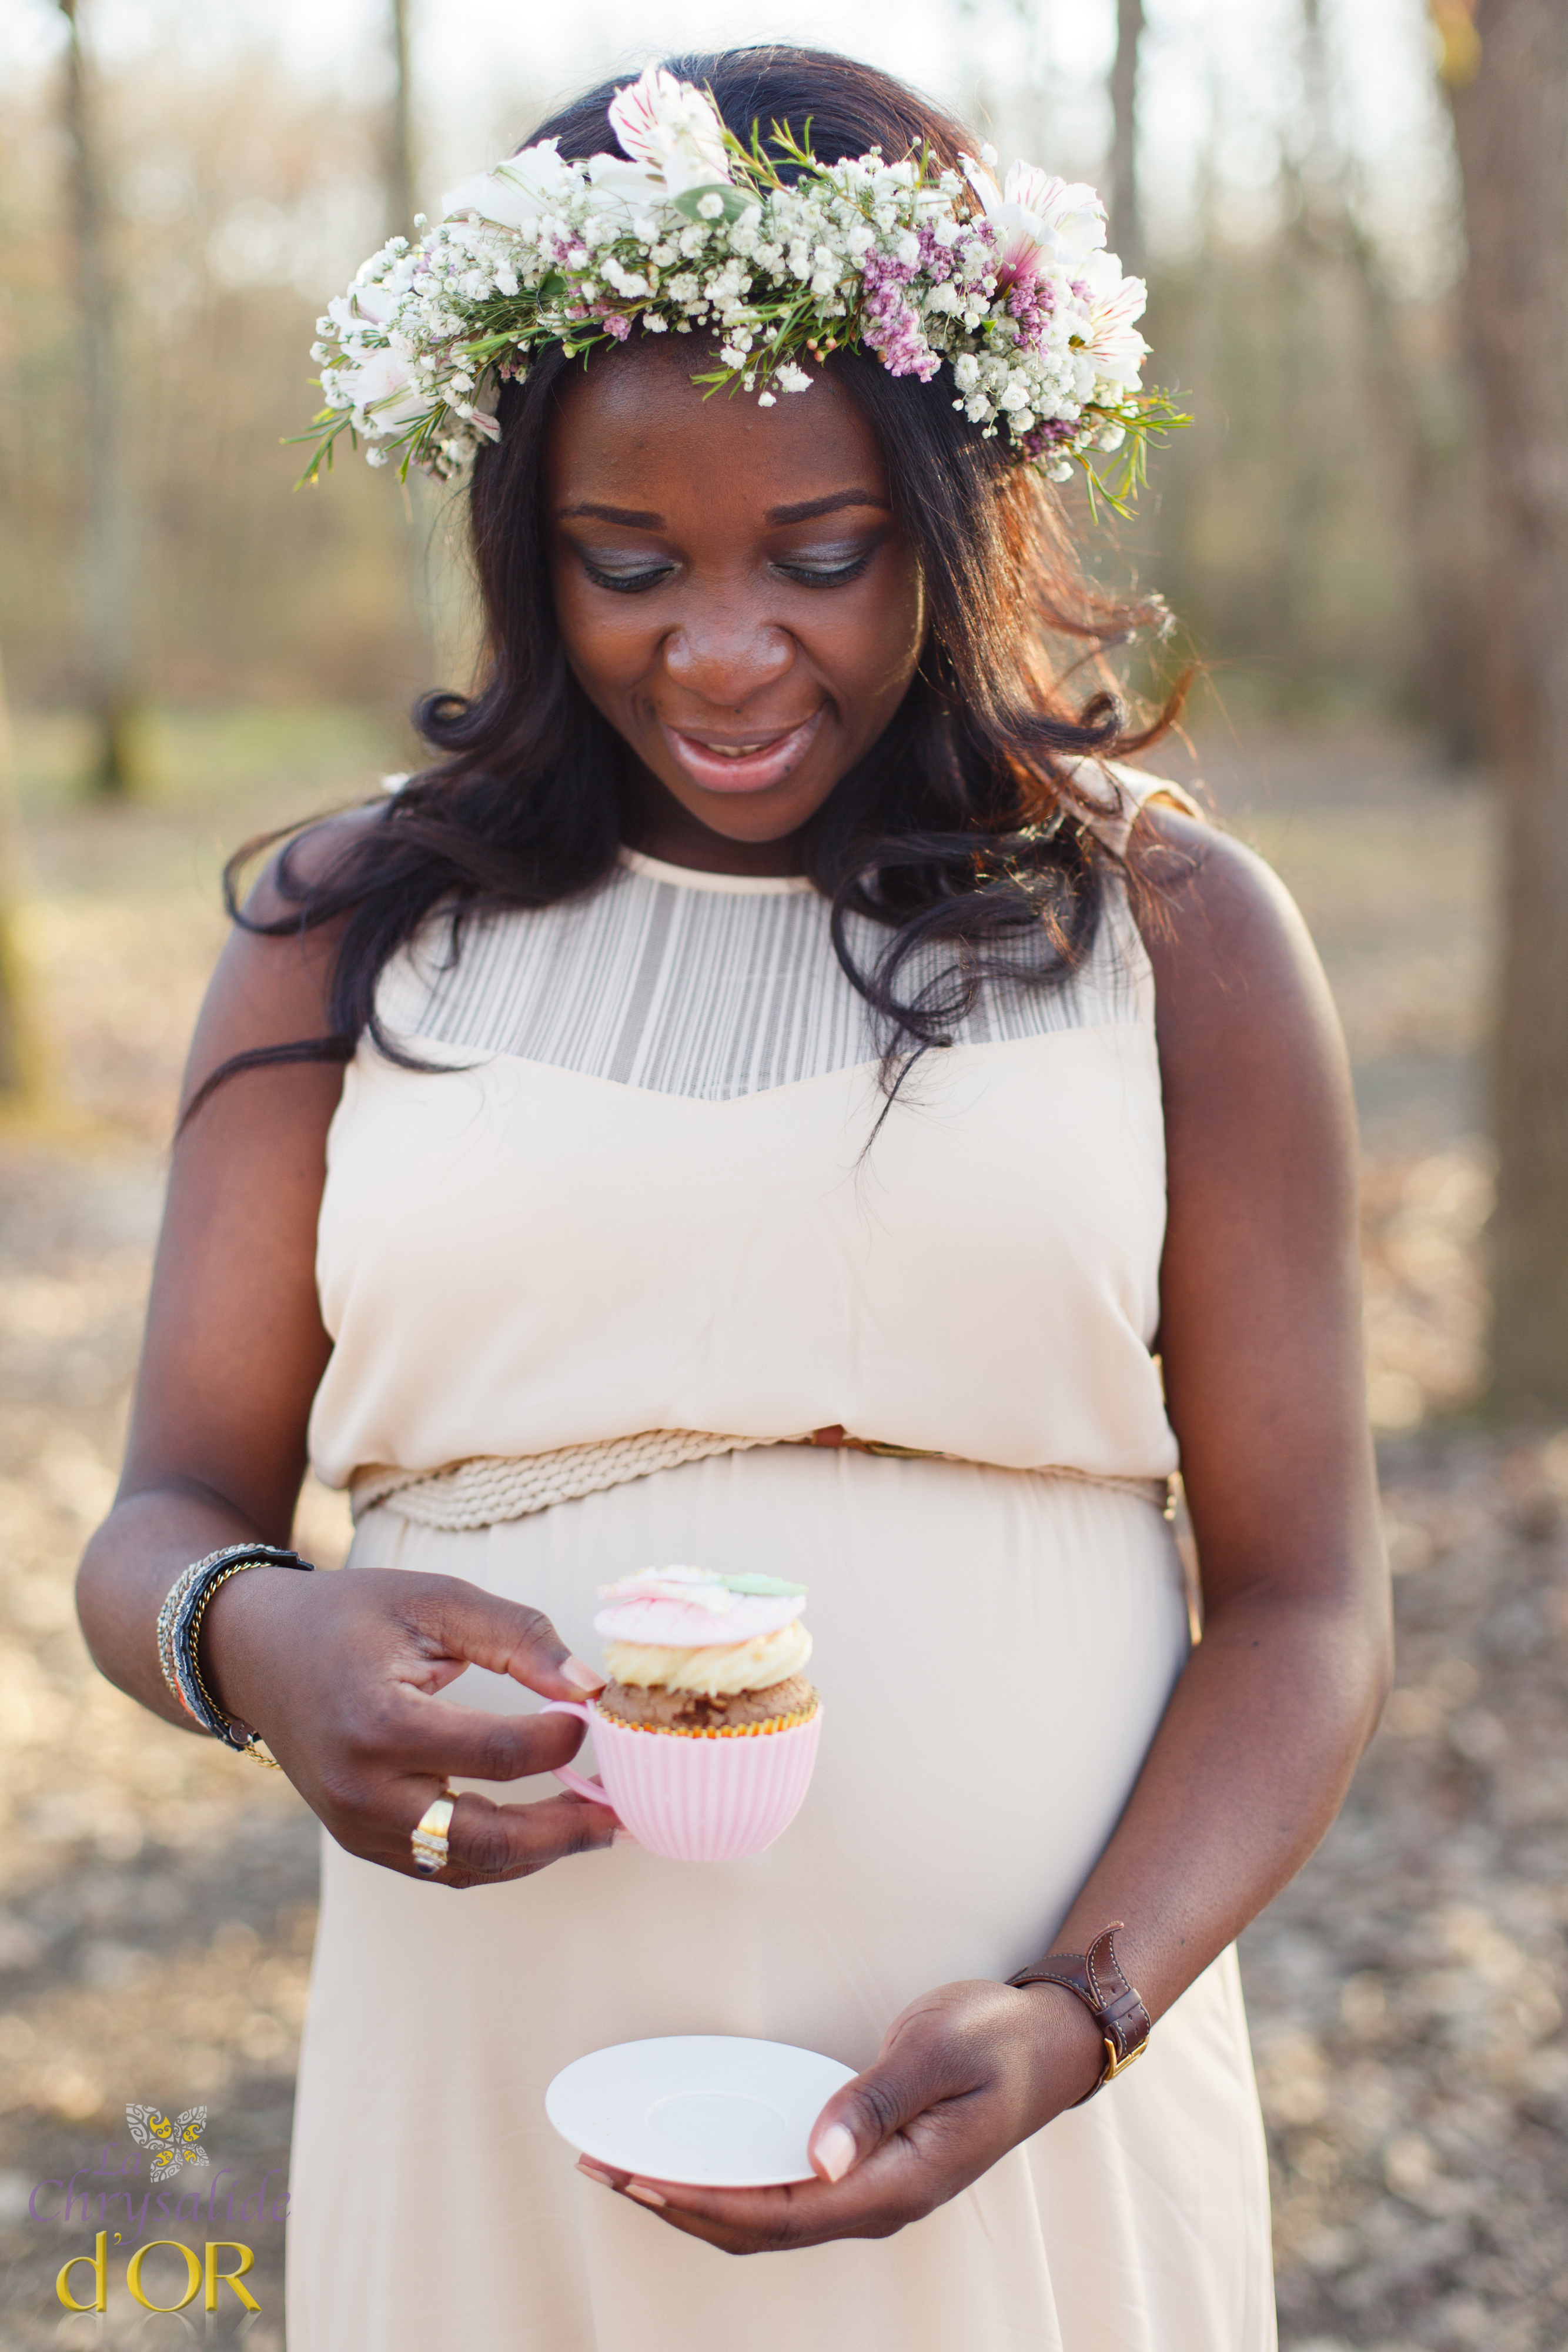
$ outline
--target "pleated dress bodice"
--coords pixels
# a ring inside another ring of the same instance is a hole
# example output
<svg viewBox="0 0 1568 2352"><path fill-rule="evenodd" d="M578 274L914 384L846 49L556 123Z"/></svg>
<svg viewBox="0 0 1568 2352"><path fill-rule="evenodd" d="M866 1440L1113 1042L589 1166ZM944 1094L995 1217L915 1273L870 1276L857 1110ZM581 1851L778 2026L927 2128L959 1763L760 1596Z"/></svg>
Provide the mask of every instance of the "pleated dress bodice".
<svg viewBox="0 0 1568 2352"><path fill-rule="evenodd" d="M335 1346L311 1418L317 1475L340 1487L366 1464L424 1472L478 1455L527 1456L660 1429L777 1439L836 1423L862 1438L1008 1466L1157 1481L1176 1466L1154 1357L1165 1207L1162 1112L1150 965L1113 876L1091 953L1064 982L1044 990L988 986L950 1045L924 1055L887 1109L872 1015L833 953L827 903L807 881L706 875L629 853L592 892L545 908L433 923L382 978L382 1019L430 1071L403 1069L366 1043L351 1064L331 1133L317 1263L323 1313ZM888 935L856 923L851 944L870 962Z"/></svg>

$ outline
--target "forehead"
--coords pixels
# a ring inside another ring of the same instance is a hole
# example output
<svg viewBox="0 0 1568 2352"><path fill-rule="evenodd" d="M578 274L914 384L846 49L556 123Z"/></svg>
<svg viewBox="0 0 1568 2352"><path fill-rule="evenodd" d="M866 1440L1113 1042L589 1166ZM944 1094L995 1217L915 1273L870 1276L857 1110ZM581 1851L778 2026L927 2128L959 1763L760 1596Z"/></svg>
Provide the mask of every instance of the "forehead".
<svg viewBox="0 0 1568 2352"><path fill-rule="evenodd" d="M853 486L885 497L885 470L877 435L852 399L828 372L820 372L806 393L779 394L772 408L759 407L755 394L721 390L709 396L690 377L713 363L709 350L696 336L664 341L641 336L620 351L594 353L563 392L548 441L547 473L552 509L588 499L671 515L683 509L762 509L808 501Z"/></svg>

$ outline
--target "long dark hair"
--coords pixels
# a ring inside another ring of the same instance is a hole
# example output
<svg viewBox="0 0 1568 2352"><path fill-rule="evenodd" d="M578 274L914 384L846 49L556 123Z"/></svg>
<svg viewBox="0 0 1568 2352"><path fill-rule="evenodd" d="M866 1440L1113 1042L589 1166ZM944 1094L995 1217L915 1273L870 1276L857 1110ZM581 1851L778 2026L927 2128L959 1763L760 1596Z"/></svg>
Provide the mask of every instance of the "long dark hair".
<svg viewBox="0 0 1568 2352"><path fill-rule="evenodd" d="M988 976L1051 987L1082 959L1098 924L1103 852L1086 825L1073 763L1144 749L1175 716L1134 732L1102 667L1104 649L1164 614L1157 602L1121 604L1091 588L1074 557L1055 491L954 410L949 381L892 377L872 355L839 352L827 362L880 436L895 510L922 571L930 624L916 676L887 731L835 788L803 838L806 872L832 903L834 946L849 977L883 1023L889 1084L912 1055L945 1043ZM340 925L325 1036L236 1055L208 1078L184 1116L237 1070L285 1061L350 1059L366 1033L394 1061L423 1066L381 1031L374 1003L380 972L439 907L464 913L543 906L592 887L612 868L622 835L630 752L573 680L551 604L541 487L545 446L568 362L558 349L501 390L498 442L477 456L469 496L473 555L485 620L484 673L474 693L434 692L418 706L415 723L438 759L327 856L299 856L305 835L250 844L229 865L225 890L235 920L269 935ZM829 162L878 146L891 158L926 145L949 167L968 142L956 123L888 76L831 53L768 46L668 60L671 72L710 91L726 122L741 139L785 124ZM567 157L585 158L613 144L605 110L617 85L608 81L538 126ZM239 878L250 858L284 839L272 880L286 910L266 920L239 909ZM867 969L852 950L846 917L866 915L887 930L886 945ZM1091 690L1074 712L1061 679L1089 664Z"/></svg>

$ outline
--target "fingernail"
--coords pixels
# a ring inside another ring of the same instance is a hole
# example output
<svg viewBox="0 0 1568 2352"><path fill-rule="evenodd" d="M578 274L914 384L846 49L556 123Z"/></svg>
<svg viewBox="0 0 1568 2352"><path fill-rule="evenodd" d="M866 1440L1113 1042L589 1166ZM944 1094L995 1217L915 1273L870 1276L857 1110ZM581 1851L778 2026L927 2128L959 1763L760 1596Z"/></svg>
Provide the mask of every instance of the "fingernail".
<svg viewBox="0 0 1568 2352"><path fill-rule="evenodd" d="M623 1827L618 1827L613 1833L611 1844L637 1844L638 1843L632 1832Z"/></svg>
<svg viewBox="0 0 1568 2352"><path fill-rule="evenodd" d="M560 1666L561 1677L575 1688L590 1693L598 1691L604 1687L605 1677L592 1669L574 1655L569 1654Z"/></svg>
<svg viewBox="0 0 1568 2352"><path fill-rule="evenodd" d="M612 2176L597 2168L584 2158L580 2158L576 2168L585 2177L597 2184L613 2189L615 2184Z"/></svg>
<svg viewBox="0 0 1568 2352"><path fill-rule="evenodd" d="M624 2191L626 2195L653 2208L662 2208L666 2205L667 2200L655 2189L635 2181L627 2184Z"/></svg>
<svg viewBox="0 0 1568 2352"><path fill-rule="evenodd" d="M838 2182L849 2172L856 2159L856 2145L852 2134L841 2124L834 2124L824 2131L815 2143L811 2155L820 2171L830 2182Z"/></svg>

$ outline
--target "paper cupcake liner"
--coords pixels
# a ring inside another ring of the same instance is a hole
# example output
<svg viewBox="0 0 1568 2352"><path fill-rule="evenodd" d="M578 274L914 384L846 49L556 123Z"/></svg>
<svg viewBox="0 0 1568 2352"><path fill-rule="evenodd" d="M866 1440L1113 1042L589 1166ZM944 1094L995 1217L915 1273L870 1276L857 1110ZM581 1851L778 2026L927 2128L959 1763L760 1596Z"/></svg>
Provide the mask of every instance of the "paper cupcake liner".
<svg viewBox="0 0 1568 2352"><path fill-rule="evenodd" d="M601 1782L591 1782L570 1767L556 1768L556 1778L579 1795L611 1805L643 1848L670 1860L721 1862L743 1859L761 1853L788 1828L807 1795L819 1742L821 1706L798 1716L727 1730L650 1738L583 1703L557 1701L544 1711L573 1714L592 1730Z"/></svg>
<svg viewBox="0 0 1568 2352"><path fill-rule="evenodd" d="M820 1710L820 1702L808 1707L753 1723L729 1726L689 1726L626 1723L622 1717L604 1714L600 1718L614 1725L617 1729L664 1737L702 1739L729 1739L766 1736L796 1727L813 1719Z"/></svg>

